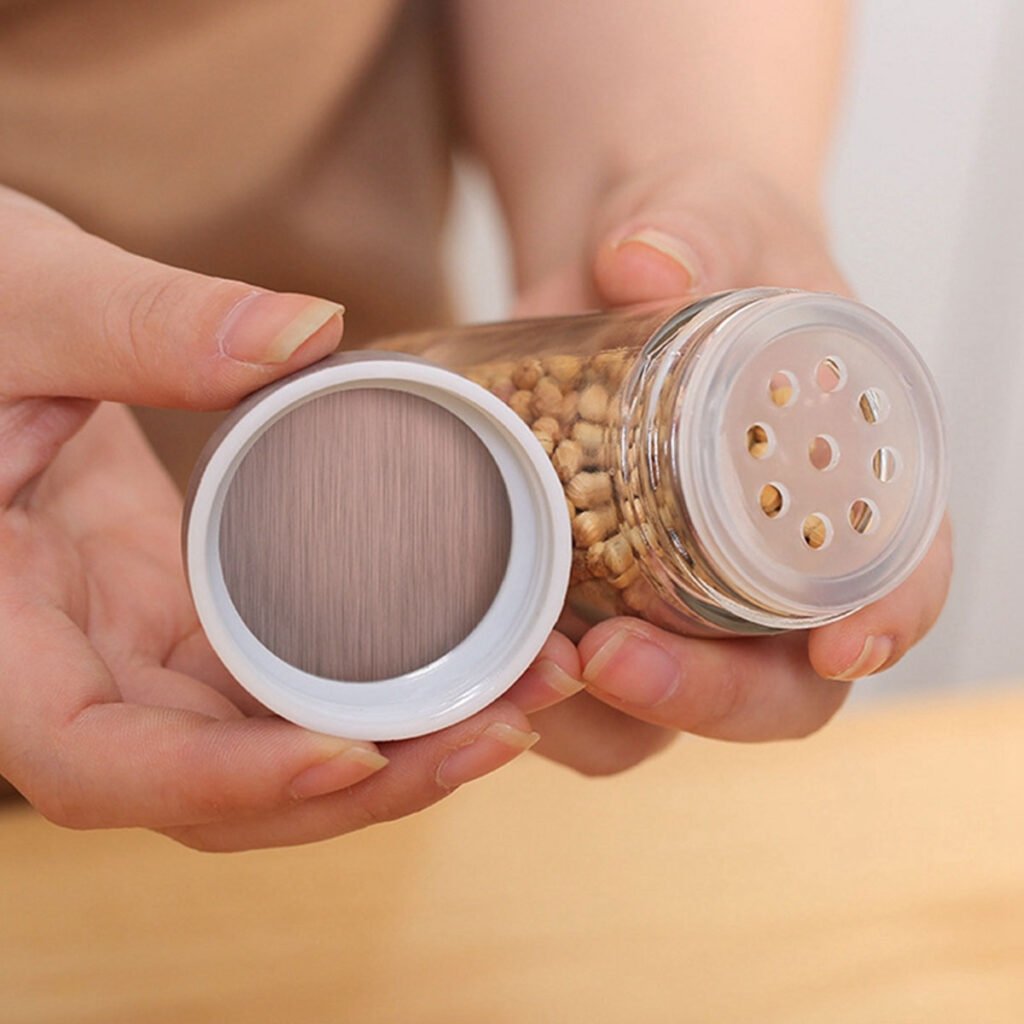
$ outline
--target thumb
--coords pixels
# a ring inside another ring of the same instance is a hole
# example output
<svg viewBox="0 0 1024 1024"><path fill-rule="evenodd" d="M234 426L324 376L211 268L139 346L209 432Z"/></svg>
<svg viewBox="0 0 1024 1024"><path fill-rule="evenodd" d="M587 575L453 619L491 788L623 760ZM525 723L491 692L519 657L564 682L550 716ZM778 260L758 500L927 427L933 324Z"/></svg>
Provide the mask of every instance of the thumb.
<svg viewBox="0 0 1024 1024"><path fill-rule="evenodd" d="M0 311L0 361L4 368L3 391L6 397L62 396L198 409L223 408L270 381L333 352L342 337L341 305L305 295L274 293L239 282L208 277L138 257L85 232L60 215L17 194L0 189Z"/></svg>
<svg viewBox="0 0 1024 1024"><path fill-rule="evenodd" d="M729 289L759 286L797 287L811 290L844 291L847 287L830 259L820 217L811 204L799 202L764 179L739 168L715 166L682 172L664 168L632 181L609 196L597 218L592 273L596 290L604 302L612 306L703 295Z"/></svg>

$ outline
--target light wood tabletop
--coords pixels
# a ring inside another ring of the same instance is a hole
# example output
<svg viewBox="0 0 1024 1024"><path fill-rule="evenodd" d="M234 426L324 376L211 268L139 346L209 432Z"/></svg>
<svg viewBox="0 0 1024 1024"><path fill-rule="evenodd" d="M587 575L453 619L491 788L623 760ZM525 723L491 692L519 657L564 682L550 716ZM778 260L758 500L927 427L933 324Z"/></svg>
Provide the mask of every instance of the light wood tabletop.
<svg viewBox="0 0 1024 1024"><path fill-rule="evenodd" d="M75 833L58 830L21 806L0 810L0 1016L4 1024L334 1024L534 1024L661 1024L914 1024L1024 1021L1024 687L1005 687L962 698L851 710L818 736L796 743L748 747L685 739L645 766L613 779L583 779L530 756L418 817L312 847L227 856L195 853L143 832Z"/></svg>

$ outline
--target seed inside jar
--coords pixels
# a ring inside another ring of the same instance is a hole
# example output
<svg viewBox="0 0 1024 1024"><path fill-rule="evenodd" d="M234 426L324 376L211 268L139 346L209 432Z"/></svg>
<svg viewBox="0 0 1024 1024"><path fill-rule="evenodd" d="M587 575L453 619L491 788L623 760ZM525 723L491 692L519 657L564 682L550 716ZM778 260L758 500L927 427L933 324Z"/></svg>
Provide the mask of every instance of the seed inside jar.
<svg viewBox="0 0 1024 1024"><path fill-rule="evenodd" d="M805 518L801 527L803 540L807 547L813 550L819 550L825 547L830 543L832 535L831 525L827 517L819 513L813 513Z"/></svg>
<svg viewBox="0 0 1024 1024"><path fill-rule="evenodd" d="M511 367L504 363L475 367L469 375L500 397L525 421L550 459L564 489L574 546L569 601L591 608L601 607L604 615L637 611L649 601L636 551L643 538L631 510L618 508L611 462L617 446L611 439L620 419L616 395L633 355L622 350L609 350L587 357L564 355L522 359ZM631 473L637 467L637 446L629 446L626 459Z"/></svg>
<svg viewBox="0 0 1024 1024"><path fill-rule="evenodd" d="M760 490L759 501L762 512L769 518L775 518L781 514L785 507L785 499L781 487L774 484L767 484Z"/></svg>
<svg viewBox="0 0 1024 1024"><path fill-rule="evenodd" d="M576 474L565 487L566 497L579 509L589 509L608 504L612 498L612 482L608 473L591 471Z"/></svg>
<svg viewBox="0 0 1024 1024"><path fill-rule="evenodd" d="M581 471L583 463L583 452L580 443L572 438L560 442L553 453L552 460L555 469L563 483L567 483Z"/></svg>
<svg viewBox="0 0 1024 1024"><path fill-rule="evenodd" d="M751 456L757 459L762 459L768 456L771 450L771 438L767 427L762 424L753 424L746 430L746 444L747 450Z"/></svg>
<svg viewBox="0 0 1024 1024"><path fill-rule="evenodd" d="M606 419L609 396L607 391L601 384L591 384L580 394L578 407L579 415L586 420L595 423L603 423Z"/></svg>

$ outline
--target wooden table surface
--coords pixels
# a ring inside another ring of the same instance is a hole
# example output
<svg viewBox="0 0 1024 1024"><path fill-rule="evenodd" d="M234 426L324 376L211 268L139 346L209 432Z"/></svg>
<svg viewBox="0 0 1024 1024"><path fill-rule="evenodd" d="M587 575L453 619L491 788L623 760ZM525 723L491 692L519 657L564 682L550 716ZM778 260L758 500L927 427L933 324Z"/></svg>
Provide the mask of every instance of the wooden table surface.
<svg viewBox="0 0 1024 1024"><path fill-rule="evenodd" d="M200 855L143 832L73 833L57 830L23 807L0 810L0 1020L5 1024L250 1024L441 1024L634 1024L890 1024L1024 1021L1024 687L980 690L975 696L849 711L821 735L796 743L749 748L687 739L656 760L619 778L587 780L529 757L416 818L312 847L229 856Z"/></svg>

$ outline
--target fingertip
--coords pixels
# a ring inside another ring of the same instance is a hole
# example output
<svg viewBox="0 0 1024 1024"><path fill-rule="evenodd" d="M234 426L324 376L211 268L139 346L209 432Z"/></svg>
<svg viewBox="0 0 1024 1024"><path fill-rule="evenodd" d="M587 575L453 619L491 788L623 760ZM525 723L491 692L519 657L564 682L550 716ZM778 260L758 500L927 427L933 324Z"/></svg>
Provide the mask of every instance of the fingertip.
<svg viewBox="0 0 1024 1024"><path fill-rule="evenodd" d="M533 662L506 695L506 699L527 715L531 715L559 703L580 692L585 687L582 680L579 655L575 644L562 633L555 631L551 635Z"/></svg>
<svg viewBox="0 0 1024 1024"><path fill-rule="evenodd" d="M643 636L621 628L609 637L586 662L583 675L591 694L626 707L653 708L671 698L680 685L683 676L679 659L663 646Z"/></svg>
<svg viewBox="0 0 1024 1024"><path fill-rule="evenodd" d="M627 617L615 617L603 621L590 628L579 641L578 654L581 665L581 673L585 675L591 662L599 650L615 635L632 633L641 637L650 638L657 632L657 628L639 619Z"/></svg>
<svg viewBox="0 0 1024 1024"><path fill-rule="evenodd" d="M619 237L612 237L598 248L594 262L594 281L603 298L612 306L691 296L699 291L703 277L696 252L686 241L666 232L652 228L645 228Z"/></svg>
<svg viewBox="0 0 1024 1024"><path fill-rule="evenodd" d="M450 734L465 726L464 732L460 738L460 742L465 742L467 737L480 735L492 726L506 726L524 733L531 733L532 726L526 713L506 696L492 704L482 712L458 726L452 727Z"/></svg>
<svg viewBox="0 0 1024 1024"><path fill-rule="evenodd" d="M861 627L835 634L826 634L818 630L810 636L808 646L808 656L814 670L825 679L846 682L852 682L881 671L895 661L896 641L892 636L867 632Z"/></svg>
<svg viewBox="0 0 1024 1024"><path fill-rule="evenodd" d="M540 659L532 664L507 694L507 699L528 715L532 715L562 702L582 691L585 685L578 675L571 675L563 670L556 662L546 659Z"/></svg>
<svg viewBox="0 0 1024 1024"><path fill-rule="evenodd" d="M378 772L388 765L389 759L370 747L357 744L350 744L334 755L302 770L292 778L288 791L295 800L303 800L336 792L350 787Z"/></svg>
<svg viewBox="0 0 1024 1024"><path fill-rule="evenodd" d="M437 766L435 777L438 786L445 791L450 791L493 772L507 764L535 745L540 740L540 734L532 730L523 715L521 722L499 721L492 722L470 740L457 747L445 756Z"/></svg>
<svg viewBox="0 0 1024 1024"><path fill-rule="evenodd" d="M230 408L259 388L308 366L334 352L340 344L344 332L343 318L344 308L340 304L307 296L257 291L238 299L203 338L198 359L190 370L192 378L182 399L173 397L160 403L209 410Z"/></svg>
<svg viewBox="0 0 1024 1024"><path fill-rule="evenodd" d="M216 340L221 353L236 362L264 367L296 367L316 360L336 348L342 337L344 306L327 300L298 294L277 293L256 290L240 299L227 313L216 333Z"/></svg>
<svg viewBox="0 0 1024 1024"><path fill-rule="evenodd" d="M808 655L815 672L826 678L849 681L887 669L896 663L926 635L940 615L948 592L952 572L951 531L947 515L934 543L922 562L911 576L890 593L841 620L811 631L808 643Z"/></svg>
<svg viewBox="0 0 1024 1024"><path fill-rule="evenodd" d="M389 763L373 743L312 731L281 719L260 717L226 721L221 727L209 726L209 735L198 751L211 750L216 760L194 780L196 793L203 791L205 779L210 781L209 792L218 794L219 809L240 813L267 812L295 801L345 789L378 772Z"/></svg>
<svg viewBox="0 0 1024 1024"><path fill-rule="evenodd" d="M581 664L579 652L576 645L567 636L555 630L550 636L539 654L537 660L547 660L553 663L566 674L572 677L579 678L581 671Z"/></svg>
<svg viewBox="0 0 1024 1024"><path fill-rule="evenodd" d="M321 326L314 330L279 364L285 372L291 372L310 365L335 352L340 345L344 332L344 307L339 305L335 311L326 317Z"/></svg>

